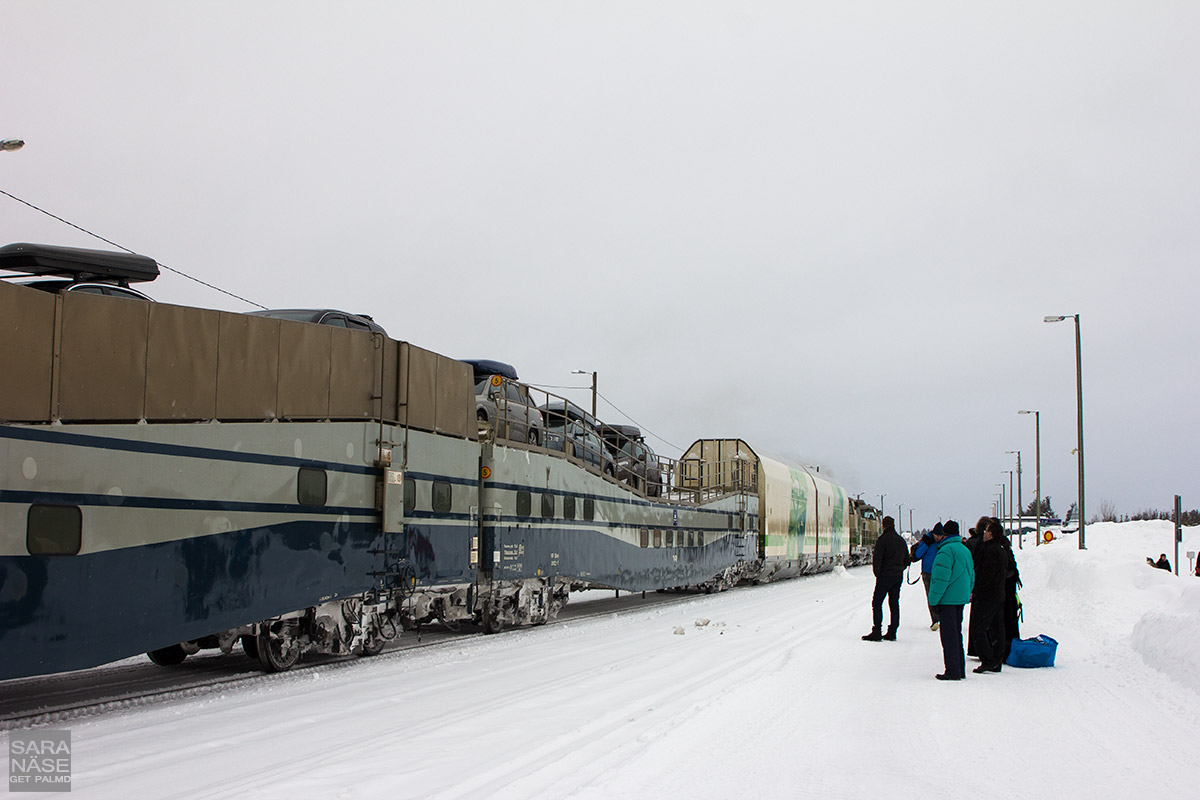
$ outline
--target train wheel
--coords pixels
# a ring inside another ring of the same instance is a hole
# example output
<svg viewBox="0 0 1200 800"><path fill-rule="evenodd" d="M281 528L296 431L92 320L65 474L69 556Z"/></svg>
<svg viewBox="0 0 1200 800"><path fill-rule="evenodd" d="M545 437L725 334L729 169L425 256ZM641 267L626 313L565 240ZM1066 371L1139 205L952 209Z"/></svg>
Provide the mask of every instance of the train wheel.
<svg viewBox="0 0 1200 800"><path fill-rule="evenodd" d="M372 630L364 638L362 645L362 656L374 656L379 654L383 650L385 643L384 638L379 635L377 631Z"/></svg>
<svg viewBox="0 0 1200 800"><path fill-rule="evenodd" d="M148 652L147 655L152 662L160 666L176 666L182 663L185 659L187 655L181 645L177 644L160 649Z"/></svg>
<svg viewBox="0 0 1200 800"><path fill-rule="evenodd" d="M271 632L268 627L258 634L256 642L259 660L267 672L280 672L290 670L297 662L301 653L300 643L285 631L277 634Z"/></svg>
<svg viewBox="0 0 1200 800"><path fill-rule="evenodd" d="M249 635L244 635L240 637L240 641L246 656L253 660L259 659L256 637Z"/></svg>
<svg viewBox="0 0 1200 800"><path fill-rule="evenodd" d="M500 632L503 627L503 622L498 612L498 608L494 604L492 600L487 600L484 604L482 612L482 623L485 634L495 634Z"/></svg>

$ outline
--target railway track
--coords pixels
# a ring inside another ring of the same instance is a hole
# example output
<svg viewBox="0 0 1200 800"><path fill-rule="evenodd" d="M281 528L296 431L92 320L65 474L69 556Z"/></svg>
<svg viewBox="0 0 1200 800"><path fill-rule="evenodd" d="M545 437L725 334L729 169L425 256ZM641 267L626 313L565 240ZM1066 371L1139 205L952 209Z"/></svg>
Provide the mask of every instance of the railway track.
<svg viewBox="0 0 1200 800"><path fill-rule="evenodd" d="M88 670L0 682L0 731L58 725L94 716L209 695L280 680L302 680L313 671L344 670L403 656L411 650L454 646L484 635L479 627L466 624L456 632L439 626L424 627L420 632L403 634L379 655L369 658L311 655L287 673L263 674L257 661L246 658L238 645L232 654L202 653L191 657L180 667L166 668L152 664L143 655ZM680 603L695 597L696 593L653 592L644 594L625 594L568 604L551 624L559 624L639 609Z"/></svg>

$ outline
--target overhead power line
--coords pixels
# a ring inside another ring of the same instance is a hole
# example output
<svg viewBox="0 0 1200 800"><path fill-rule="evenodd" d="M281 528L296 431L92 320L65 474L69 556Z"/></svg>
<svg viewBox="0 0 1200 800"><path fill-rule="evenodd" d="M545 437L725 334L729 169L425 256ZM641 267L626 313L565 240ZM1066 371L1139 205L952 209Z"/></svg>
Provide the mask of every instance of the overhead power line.
<svg viewBox="0 0 1200 800"><path fill-rule="evenodd" d="M613 404L610 400L601 393L597 391L597 395L602 399L612 408L638 427L643 433L647 434L682 453L684 449L656 434L631 417L625 412Z"/></svg>
<svg viewBox="0 0 1200 800"><path fill-rule="evenodd" d="M134 251L35 205L0 188L0 193L32 209L50 217L112 246L132 254L138 254ZM157 262L160 267L164 269L231 297L261 309L265 309L265 306L236 294L223 289L163 263Z"/></svg>

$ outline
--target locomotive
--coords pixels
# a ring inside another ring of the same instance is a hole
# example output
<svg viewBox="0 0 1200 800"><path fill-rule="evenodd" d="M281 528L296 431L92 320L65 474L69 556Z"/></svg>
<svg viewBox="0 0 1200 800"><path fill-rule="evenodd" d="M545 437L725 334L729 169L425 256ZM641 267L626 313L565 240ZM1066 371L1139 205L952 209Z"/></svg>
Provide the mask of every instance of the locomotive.
<svg viewBox="0 0 1200 800"><path fill-rule="evenodd" d="M473 365L367 330L156 303L128 295L44 290L0 280L0 375L0 602L0 680L84 668L145 652L158 664L176 665L203 647L241 648L267 671L288 670L307 651L372 656L394 637L432 621L474 623L493 634L507 625L540 625L552 619L574 590L597 587L639 591L679 588L719 591L741 583L760 583L868 560L878 524L872 509L814 470L770 456L737 438L698 439L677 459L656 458L633 479L599 468L569 446L549 449L543 439L510 429L517 415L504 408L486 420L478 412ZM94 278L129 268L145 278L146 257L109 254L81 267L74 249L23 245L27 263L60 264ZM520 383L518 392L497 392L497 402L537 396L537 389ZM550 408L568 401L544 393L529 403ZM494 374L497 387L514 379Z"/></svg>

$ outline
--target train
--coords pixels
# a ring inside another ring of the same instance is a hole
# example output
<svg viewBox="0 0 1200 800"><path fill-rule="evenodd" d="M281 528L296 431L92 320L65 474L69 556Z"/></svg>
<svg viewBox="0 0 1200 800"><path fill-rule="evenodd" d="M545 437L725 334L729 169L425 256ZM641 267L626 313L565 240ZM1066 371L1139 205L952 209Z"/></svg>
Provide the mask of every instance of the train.
<svg viewBox="0 0 1200 800"><path fill-rule="evenodd" d="M517 436L511 420L537 413L545 427L568 402L499 372L486 378L496 403L523 398L524 407L481 414L475 365L367 330L152 302L118 294L45 290L0 280L0 373L6 377L0 404L0 680L93 667L143 653L162 666L178 665L203 648L240 649L271 673L291 669L306 652L370 656L402 634L432 623L477 625L486 632L550 622L575 590L602 587L631 592L677 589L714 592L868 561L879 524L877 511L816 470L772 455L738 438L699 438L679 456L619 474L567 445L555 450L527 424ZM74 276L120 275L125 253L90 259L74 254ZM70 249L41 245L33 260L50 265ZM128 256L130 269L147 281L145 256ZM604 424L582 411L581 423L601 431Z"/></svg>

